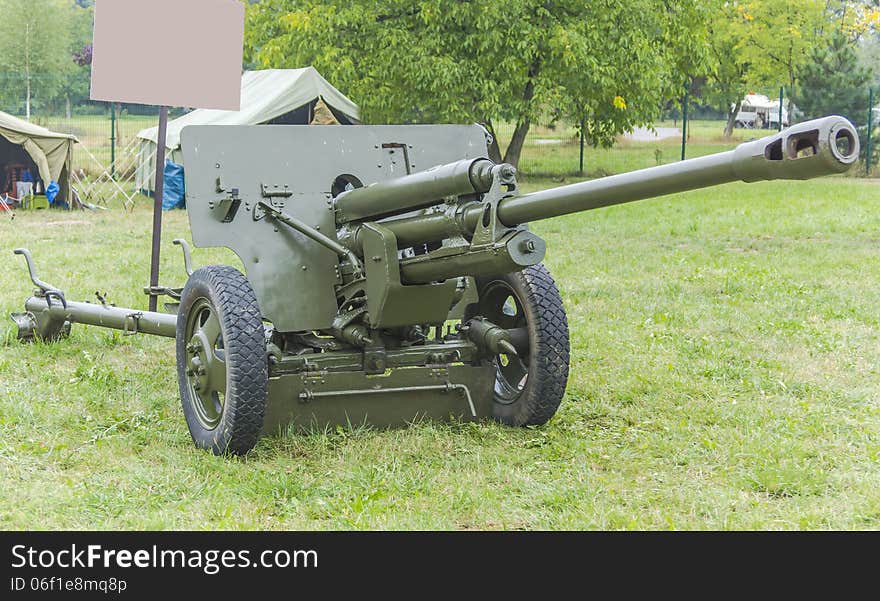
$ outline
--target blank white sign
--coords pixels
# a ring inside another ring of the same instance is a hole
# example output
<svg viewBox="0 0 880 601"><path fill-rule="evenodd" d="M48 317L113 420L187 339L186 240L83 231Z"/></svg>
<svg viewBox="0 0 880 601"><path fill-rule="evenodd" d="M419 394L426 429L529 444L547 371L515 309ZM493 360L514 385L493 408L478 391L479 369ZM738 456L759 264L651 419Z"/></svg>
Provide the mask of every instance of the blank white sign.
<svg viewBox="0 0 880 601"><path fill-rule="evenodd" d="M96 100L170 106L239 110L244 26L244 5L238 0L96 0L91 86L91 98Z"/></svg>

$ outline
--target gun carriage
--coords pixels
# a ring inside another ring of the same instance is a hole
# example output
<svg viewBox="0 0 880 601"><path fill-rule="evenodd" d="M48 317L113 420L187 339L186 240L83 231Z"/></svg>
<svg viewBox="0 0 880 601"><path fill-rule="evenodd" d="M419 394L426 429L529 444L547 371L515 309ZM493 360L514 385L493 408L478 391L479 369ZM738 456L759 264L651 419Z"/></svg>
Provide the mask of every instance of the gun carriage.
<svg viewBox="0 0 880 601"><path fill-rule="evenodd" d="M527 227L529 222L728 182L810 178L846 171L858 158L858 136L847 119L832 116L801 124L727 152L528 194L519 194L514 167L487 160L487 133L479 126L362 126L340 127L280 126L191 126L182 131L182 144L186 173L186 205L195 247L229 247L241 259L246 275L233 267L214 265L192 270L189 246L182 240L188 279L184 287L146 289L147 294L170 296L167 314L67 300L62 291L40 280L29 252L22 248L36 289L22 313L13 314L21 340L54 340L66 336L73 322L176 339L177 376L184 414L195 444L218 453L248 453L260 436L291 424L298 428L365 422L378 426L404 424L418 417L472 419L491 417L510 426L541 425L553 417L564 395L569 369L569 335L565 310L554 280L542 263L547 245Z"/></svg>

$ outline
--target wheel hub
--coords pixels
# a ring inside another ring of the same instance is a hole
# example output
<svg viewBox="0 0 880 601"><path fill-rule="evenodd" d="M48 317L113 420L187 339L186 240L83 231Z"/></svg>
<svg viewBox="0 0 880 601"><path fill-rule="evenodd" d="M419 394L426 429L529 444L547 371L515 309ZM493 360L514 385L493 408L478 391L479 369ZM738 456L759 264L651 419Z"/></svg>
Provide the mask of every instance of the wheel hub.
<svg viewBox="0 0 880 601"><path fill-rule="evenodd" d="M501 327L511 331L524 330L528 325L523 300L519 298L515 290L504 281L499 280L489 284L483 293L479 308L480 314ZM508 354L497 354L494 359L496 367L495 400L502 404L510 404L516 401L525 387L529 371L530 351L527 342L521 345L519 356Z"/></svg>
<svg viewBox="0 0 880 601"><path fill-rule="evenodd" d="M213 353L209 353L205 350L209 347L204 333L200 328L193 337L187 347L187 375L195 390L201 390L206 389L209 383L209 370L212 366Z"/></svg>
<svg viewBox="0 0 880 601"><path fill-rule="evenodd" d="M187 324L187 332L190 336L186 348L186 377L191 389L197 416L204 426L209 429L216 427L222 416L226 386L226 376L225 353L220 325L216 312L206 299L202 299L194 306Z"/></svg>

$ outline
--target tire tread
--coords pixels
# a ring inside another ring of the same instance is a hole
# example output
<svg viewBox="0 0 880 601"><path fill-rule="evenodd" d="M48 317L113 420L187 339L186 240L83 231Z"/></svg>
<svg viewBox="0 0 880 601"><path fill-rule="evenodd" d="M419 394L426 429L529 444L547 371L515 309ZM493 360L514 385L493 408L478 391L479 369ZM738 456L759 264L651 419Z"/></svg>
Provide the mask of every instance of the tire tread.
<svg viewBox="0 0 880 601"><path fill-rule="evenodd" d="M182 399L186 402L188 387L181 352L187 342L182 340L186 325L185 307L197 288L203 286L217 299L215 309L221 322L226 352L227 390L224 399L223 415L212 437L211 450L218 455L228 453L244 456L256 445L263 427L268 395L268 368L264 330L259 305L252 287L245 276L232 266L212 265L197 270L189 279L181 297L181 312L178 317L178 374ZM193 431L193 423L190 430L197 445L203 446Z"/></svg>
<svg viewBox="0 0 880 601"><path fill-rule="evenodd" d="M524 426L543 425L556 413L564 396L569 372L570 351L569 332L565 309L555 281L545 266L538 264L518 272L478 279L479 288L500 279L517 292L523 302L530 333L530 341L536 346L530 350L531 363L527 383L519 398L511 404L506 405L496 401L493 406L493 414L496 420L512 426Z"/></svg>

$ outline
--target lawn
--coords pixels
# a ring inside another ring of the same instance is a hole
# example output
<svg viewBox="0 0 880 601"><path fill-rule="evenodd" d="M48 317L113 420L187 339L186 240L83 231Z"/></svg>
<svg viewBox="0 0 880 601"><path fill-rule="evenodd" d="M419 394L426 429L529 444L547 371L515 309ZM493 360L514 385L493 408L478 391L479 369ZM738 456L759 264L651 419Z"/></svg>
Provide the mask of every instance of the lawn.
<svg viewBox="0 0 880 601"><path fill-rule="evenodd" d="M570 125L560 123L557 127L536 126L532 127L524 145L519 166L522 173L529 176L553 176L558 182L579 172L579 140L577 131ZM611 149L585 147L584 169L589 176L600 176L635 170L678 161L681 157L681 134L676 136L650 141L637 141L620 138ZM753 130L735 129L730 139L723 138L724 121L694 120L688 123L689 133L686 149L686 159L732 149L738 144L744 141L774 134L775 130ZM502 124L497 131L502 148L506 147L513 130L513 124ZM663 121L656 124L657 128L681 128L681 121Z"/></svg>
<svg viewBox="0 0 880 601"><path fill-rule="evenodd" d="M732 185L610 208L535 224L532 229L548 240L547 262L562 291L571 324L572 368L566 397L557 416L543 428L513 429L493 424L421 424L395 431L348 430L264 439L247 459L221 459L193 448L179 405L172 341L76 326L67 342L26 346L15 342L10 320L0 325L0 528L393 529L753 529L880 529L880 210L880 183L841 177L814 181ZM22 259L11 254L12 247L29 246L38 261L41 277L79 300L107 290L113 303L146 307L150 213L143 203L130 214L118 209L96 213L18 213L13 221L0 212L0 310L19 311L31 288ZM183 284L182 260L171 239L189 234L184 213L165 214L162 280L170 286ZM232 259L224 250L196 250L197 264ZM553 182L533 179L524 186L529 191Z"/></svg>
<svg viewBox="0 0 880 601"><path fill-rule="evenodd" d="M577 132L571 124L561 123L553 127L535 125L531 129L523 150L520 166L521 172L533 176L554 176L558 178L577 175L579 165L579 145ZM648 167L680 160L681 137L672 137L650 142L638 142L621 139L611 149L585 148L585 170L589 176L604 175ZM90 153L103 166L109 166L111 158L111 125L109 113L102 115L75 115L68 121L65 116L34 116L34 122L55 130L75 134L80 142L74 149L74 166L97 176L102 170L89 155ZM687 146L687 158L730 149L745 140L772 134L773 130L735 130L730 140L722 137L724 121L694 120L689 122L689 142ZM130 147L139 130L157 126L157 117L123 114L117 122L118 138L116 142L117 163L122 167L133 162L124 158L124 150ZM497 129L502 147L506 147L513 130L513 124L501 123ZM656 127L681 128L681 122L665 121L656 123Z"/></svg>
<svg viewBox="0 0 880 601"><path fill-rule="evenodd" d="M522 175L534 179L544 178L558 184L577 177L579 168L579 142L577 130L570 124L560 123L554 126L533 125L523 147L519 168ZM620 137L611 149L585 147L585 171L587 176L594 177L630 171L678 161L681 156L681 135L653 141L636 141ZM104 115L75 115L68 121L65 116L33 117L36 123L59 131L73 133L81 143L74 146L74 167L85 170L91 176L97 176L111 163L111 125L109 113ZM691 158L729 150L744 141L774 134L775 130L755 130L735 129L731 138L725 139L722 135L725 122L716 120L693 120L688 123L688 140L685 157ZM123 114L118 121L118 138L116 142L117 168L125 170L136 164L135 156L126 155L125 150L137 153L137 145L133 143L139 130L157 126L157 117ZM515 124L501 123L496 130L503 148L507 147ZM656 128L681 128L681 121L661 121L656 124Z"/></svg>

